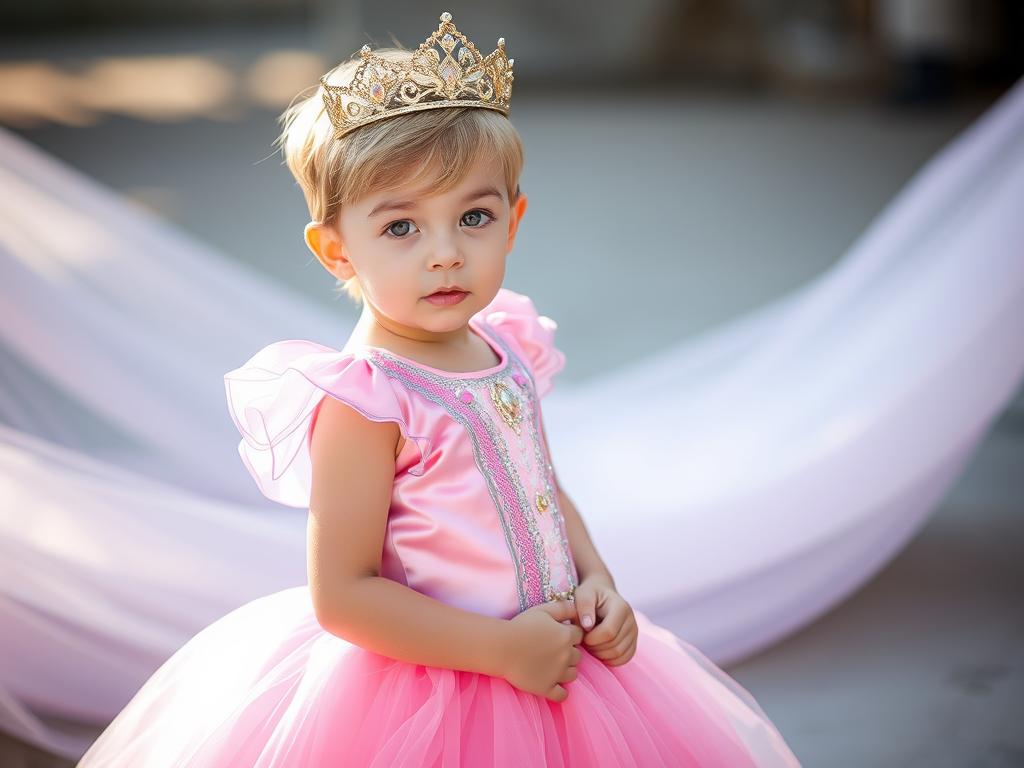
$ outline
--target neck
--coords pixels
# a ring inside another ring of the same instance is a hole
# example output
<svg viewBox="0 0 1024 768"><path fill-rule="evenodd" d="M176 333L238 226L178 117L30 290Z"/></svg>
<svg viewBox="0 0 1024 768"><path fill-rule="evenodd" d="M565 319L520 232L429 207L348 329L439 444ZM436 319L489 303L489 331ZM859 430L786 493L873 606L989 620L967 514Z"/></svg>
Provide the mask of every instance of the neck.
<svg viewBox="0 0 1024 768"><path fill-rule="evenodd" d="M376 344L381 341L412 346L427 344L434 344L447 347L458 346L469 343L470 332L468 325L449 331L429 331L421 328L406 326L395 321L374 310L369 304L365 304L357 325L356 330L371 343Z"/></svg>

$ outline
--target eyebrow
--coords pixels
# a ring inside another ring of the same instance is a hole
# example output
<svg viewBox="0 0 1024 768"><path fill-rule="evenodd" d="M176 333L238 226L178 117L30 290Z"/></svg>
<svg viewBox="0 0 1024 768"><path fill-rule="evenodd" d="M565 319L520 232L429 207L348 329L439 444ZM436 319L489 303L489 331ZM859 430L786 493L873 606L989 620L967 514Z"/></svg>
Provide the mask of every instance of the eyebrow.
<svg viewBox="0 0 1024 768"><path fill-rule="evenodd" d="M370 213L367 218L370 219L382 213L395 210L408 210L414 208L417 203L413 200L407 201L385 201L377 205ZM470 193L463 201L464 204L484 197L493 196L502 199L502 195L496 188L489 186Z"/></svg>

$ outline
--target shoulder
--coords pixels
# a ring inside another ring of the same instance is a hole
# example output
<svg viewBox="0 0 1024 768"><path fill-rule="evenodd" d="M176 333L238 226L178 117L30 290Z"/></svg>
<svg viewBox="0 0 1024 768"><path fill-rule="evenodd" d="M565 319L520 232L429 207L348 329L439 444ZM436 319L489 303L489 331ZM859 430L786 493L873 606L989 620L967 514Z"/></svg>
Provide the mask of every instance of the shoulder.
<svg viewBox="0 0 1024 768"><path fill-rule="evenodd" d="M552 317L540 313L530 297L502 287L488 306L479 312L476 317L493 329L504 339L510 342L531 369L539 396L543 397L554 388L554 376L563 369L566 363L566 357L555 341L558 324Z"/></svg>
<svg viewBox="0 0 1024 768"><path fill-rule="evenodd" d="M283 340L265 346L242 365L223 375L229 413L242 437L238 447L242 461L266 497L289 506L304 507L308 505L310 486L310 441L314 424L320 416L320 407L328 397L356 412L364 419L375 422L394 422L403 438L409 438L419 450L419 463L408 471L420 475L429 447L426 437L409 436L408 404L392 384L390 379L359 351L339 351L307 340ZM341 414L331 402L332 420L352 418L351 414Z"/></svg>
<svg viewBox="0 0 1024 768"><path fill-rule="evenodd" d="M314 411L308 427L310 467L309 485L310 505L332 508L344 497L356 498L369 492L377 493L393 483L398 471L398 457L403 439L396 423L392 421L379 421L366 418L346 401L330 396L324 396Z"/></svg>
<svg viewBox="0 0 1024 768"><path fill-rule="evenodd" d="M368 418L348 400L325 395L314 410L309 427L311 452L315 455L319 452L329 453L338 450L351 450L354 446L377 452L378 446L386 444L396 460L405 442L397 423L390 420L378 420Z"/></svg>

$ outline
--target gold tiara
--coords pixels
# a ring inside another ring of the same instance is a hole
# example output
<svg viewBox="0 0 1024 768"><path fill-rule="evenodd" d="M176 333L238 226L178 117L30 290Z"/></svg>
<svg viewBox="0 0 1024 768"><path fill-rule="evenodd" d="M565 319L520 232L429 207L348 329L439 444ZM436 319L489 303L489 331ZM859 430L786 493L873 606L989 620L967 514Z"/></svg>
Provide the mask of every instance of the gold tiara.
<svg viewBox="0 0 1024 768"><path fill-rule="evenodd" d="M498 39L497 48L485 58L451 21L451 13L443 12L437 29L413 52L410 61L399 63L374 55L369 45L364 45L360 52L362 61L348 86L331 85L322 76L323 99L329 116L339 137L363 125L397 115L427 109L464 106L491 109L509 115L514 59L506 57L503 38Z"/></svg>

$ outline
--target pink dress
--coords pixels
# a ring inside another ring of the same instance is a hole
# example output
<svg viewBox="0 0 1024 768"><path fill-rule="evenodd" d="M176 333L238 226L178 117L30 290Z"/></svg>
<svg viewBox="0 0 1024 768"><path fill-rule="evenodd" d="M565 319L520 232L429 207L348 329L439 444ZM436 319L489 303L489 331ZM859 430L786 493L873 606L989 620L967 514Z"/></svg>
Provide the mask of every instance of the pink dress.
<svg viewBox="0 0 1024 768"><path fill-rule="evenodd" d="M374 766L380 768L434 766L640 766L796 766L800 765L754 697L697 650L634 609L640 630L635 655L623 666L608 666L582 645L577 679L565 684L569 698L559 703L522 691L499 677L403 662L372 652L325 631L317 622L306 584L259 598L232 611L199 632L157 670L87 752L79 766ZM309 429L326 394L339 399L372 420L397 422L406 441L398 456L382 561L382 575L458 608L504 618L572 590L579 580L555 491L553 469L543 439L540 403L566 359L553 343L556 322L539 314L527 297L502 288L489 306L471 318L470 328L490 345L501 361L487 370L465 373L443 372L377 347L357 346L339 351L303 340L273 342L225 377L230 412L241 433L240 456L264 495L285 505L307 509L310 492Z"/></svg>

